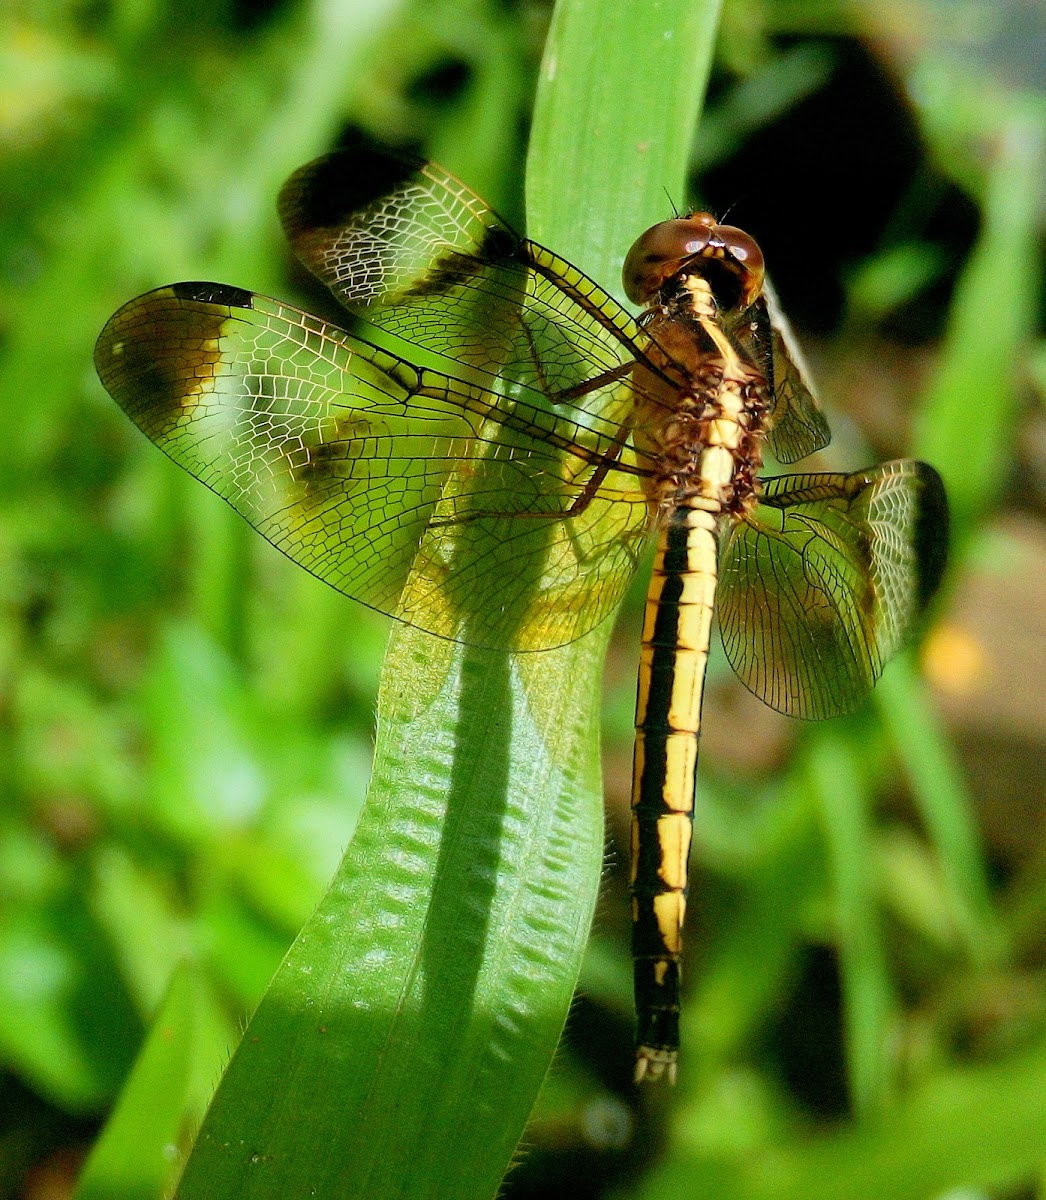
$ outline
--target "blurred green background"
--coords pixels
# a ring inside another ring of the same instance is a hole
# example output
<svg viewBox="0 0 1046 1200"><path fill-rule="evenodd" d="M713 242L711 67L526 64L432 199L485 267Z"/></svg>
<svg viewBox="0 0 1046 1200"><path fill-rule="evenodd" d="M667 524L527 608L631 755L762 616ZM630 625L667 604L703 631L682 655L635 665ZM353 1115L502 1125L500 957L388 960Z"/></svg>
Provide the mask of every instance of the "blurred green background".
<svg viewBox="0 0 1046 1200"><path fill-rule="evenodd" d="M732 0L724 8L715 72L693 157L694 197L758 236L784 302L807 347L835 435L824 464L847 468L912 451L940 468L954 501L953 568L918 660L896 664L859 717L815 727L778 719L714 663L705 714L688 953L687 1061L676 1093L633 1090L625 862L639 586L620 617L606 672L604 761L609 847L604 894L574 1014L505 1195L1019 1197L1046 1194L1046 855L1043 850L1046 644L1046 354L1040 312L1046 20L1039 5L875 4ZM90 365L94 339L110 312L137 292L178 279L215 279L283 297L331 317L335 306L292 265L273 214L278 185L302 161L362 135L433 156L519 223L528 116L550 6L535 2L349 0L14 2L0 20L0 1195L42 1199L70 1195L79 1165L125 1077L177 961L196 962L215 1055L199 1071L200 1105L285 949L323 891L351 834L367 784L375 689L387 623L300 572L146 443L105 395Z"/></svg>

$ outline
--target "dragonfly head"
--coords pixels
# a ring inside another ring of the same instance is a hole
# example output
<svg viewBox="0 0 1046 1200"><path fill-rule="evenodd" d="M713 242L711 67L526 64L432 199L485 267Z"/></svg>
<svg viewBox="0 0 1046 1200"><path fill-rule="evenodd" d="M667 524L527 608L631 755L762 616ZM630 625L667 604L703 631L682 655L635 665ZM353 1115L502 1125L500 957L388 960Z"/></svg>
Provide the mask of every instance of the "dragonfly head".
<svg viewBox="0 0 1046 1200"><path fill-rule="evenodd" d="M708 280L720 308L743 310L753 303L761 291L764 274L763 255L754 239L736 227L718 224L710 213L698 212L686 217L664 221L651 227L634 243L624 262L623 281L626 294L634 303L648 305L675 276L697 272Z"/></svg>

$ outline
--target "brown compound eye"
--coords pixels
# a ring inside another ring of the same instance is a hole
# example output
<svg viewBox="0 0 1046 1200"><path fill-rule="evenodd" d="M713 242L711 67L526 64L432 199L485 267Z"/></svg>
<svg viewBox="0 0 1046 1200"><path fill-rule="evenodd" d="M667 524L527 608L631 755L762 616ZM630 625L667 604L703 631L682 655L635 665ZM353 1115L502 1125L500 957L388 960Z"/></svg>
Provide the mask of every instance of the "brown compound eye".
<svg viewBox="0 0 1046 1200"><path fill-rule="evenodd" d="M762 290L765 272L764 261L761 249L751 236L739 228L725 225L717 225L714 232L717 244L722 246L724 253L724 262L736 268L741 284L741 307L746 308L754 302Z"/></svg>
<svg viewBox="0 0 1046 1200"><path fill-rule="evenodd" d="M688 218L679 218L662 222L650 228L636 240L626 257L623 268L623 284L628 299L638 304L649 303L667 280L677 273L685 260L706 252L715 223L710 214L700 213Z"/></svg>
<svg viewBox="0 0 1046 1200"><path fill-rule="evenodd" d="M729 306L748 307L758 296L762 286L764 270L762 253L753 238L737 227L718 225L710 213L695 213L688 217L662 222L650 228L635 242L626 258L623 269L623 285L628 298L638 304L649 304L665 284L685 267L691 268L695 259L716 263L727 271L736 282L734 290L740 293Z"/></svg>

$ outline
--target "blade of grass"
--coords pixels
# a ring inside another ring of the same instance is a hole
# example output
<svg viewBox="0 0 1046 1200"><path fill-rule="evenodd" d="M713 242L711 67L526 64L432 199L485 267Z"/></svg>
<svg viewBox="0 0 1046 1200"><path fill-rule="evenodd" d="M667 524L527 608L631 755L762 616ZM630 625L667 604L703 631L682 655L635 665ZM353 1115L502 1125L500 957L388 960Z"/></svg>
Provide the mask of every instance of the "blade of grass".
<svg viewBox="0 0 1046 1200"><path fill-rule="evenodd" d="M881 1111L886 1105L890 1081L888 1056L889 1032L895 1005L887 969L876 899L870 873L871 826L868 794L862 785L855 746L836 726L826 725L810 741L807 768L811 787L820 804L832 878L842 985L849 1091L854 1112L863 1117Z"/></svg>
<svg viewBox="0 0 1046 1200"><path fill-rule="evenodd" d="M583 874L598 879L602 830L591 786L595 767L590 677L567 670L563 655L545 656L544 668L557 683L557 702L542 712L556 732L540 729L528 710L525 681L507 657L462 650L407 629L397 629L391 643L379 706L381 720L374 778L362 822L334 885L296 943L252 1022L208 1116L182 1186L181 1196L479 1195L494 1192L533 1101L528 1088L539 1085L562 1024L573 980L563 970L563 958L588 927L592 890L580 887Z"/></svg>
<svg viewBox="0 0 1046 1200"><path fill-rule="evenodd" d="M632 241L651 224L672 215L672 205L684 206L686 172L709 71L721 0L630 4L625 0L576 0L557 5L545 52L528 159L527 198L528 234L561 252L620 297L620 267Z"/></svg>
<svg viewBox="0 0 1046 1200"><path fill-rule="evenodd" d="M1046 1046L1039 1042L1003 1060L936 1074L876 1120L849 1126L816 1138L806 1130L777 1148L766 1147L729 1161L711 1158L684 1144L668 1164L648 1175L636 1196L657 1200L667 1197L714 1197L719 1200L924 1200L929 1197L1009 1193L1039 1173L1046 1150L1046 1108L1041 1101L1046 1087Z"/></svg>
<svg viewBox="0 0 1046 1200"><path fill-rule="evenodd" d="M597 695L608 628L554 653L518 657L470 650L397 627L383 672L374 778L360 827L333 885L290 952L229 1066L182 1182L181 1200L224 1197L485 1196L495 1193L553 1054L567 1011L598 887L603 840L599 793ZM595 236L601 248L583 262L616 286L606 262L620 263L629 238L660 208L660 187L681 180L717 8L680 0L660 5L655 20L628 0L565 5L557 14L535 128L528 189L534 209L531 230L546 238L563 231L568 254ZM659 96L642 105L643 122L636 124L637 79L623 87L607 65L652 71L641 89ZM639 141L657 147L654 169L637 170ZM599 113L598 137L577 138L577 131ZM616 195L612 251L604 200ZM567 68L579 56L587 64L588 80Z"/></svg>
<svg viewBox="0 0 1046 1200"><path fill-rule="evenodd" d="M949 742L922 681L918 677L908 657L893 663L876 687L875 703L905 768L920 815L937 854L955 928L973 965L984 968L997 961L1003 949L1003 934L993 911L983 856L973 818L973 802Z"/></svg>
<svg viewBox="0 0 1046 1200"><path fill-rule="evenodd" d="M818 823L819 809L800 772L793 773L774 801L773 835L746 873L744 887L709 947L682 1014L683 1042L701 1053L704 1061L691 1094L700 1094L701 1082L709 1077L709 1066L744 1058L779 996L786 992L811 901L824 893L824 842ZM686 1071L681 1082L686 1089L692 1078Z"/></svg>
<svg viewBox="0 0 1046 1200"><path fill-rule="evenodd" d="M154 1023L114 1109L80 1177L74 1200L159 1200L173 1177L175 1162L172 1152L179 1144L192 1094L192 1069L198 1021L196 993L202 983L192 969L184 965L175 971Z"/></svg>
<svg viewBox="0 0 1046 1200"><path fill-rule="evenodd" d="M937 467L945 481L954 518L956 540L961 548L972 524L1000 494L1013 450L1017 367L1031 343L1041 279L1039 188L1046 151L1041 121L1032 113L1018 114L996 133L994 158L984 199L982 233L960 278L952 305L939 374L922 406L912 449Z"/></svg>

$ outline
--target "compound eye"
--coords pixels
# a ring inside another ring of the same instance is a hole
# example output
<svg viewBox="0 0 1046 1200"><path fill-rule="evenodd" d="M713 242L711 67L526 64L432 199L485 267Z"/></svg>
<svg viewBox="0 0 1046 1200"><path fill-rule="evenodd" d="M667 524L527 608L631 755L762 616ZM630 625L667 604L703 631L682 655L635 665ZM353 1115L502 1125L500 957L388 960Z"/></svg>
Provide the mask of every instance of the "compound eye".
<svg viewBox="0 0 1046 1200"><path fill-rule="evenodd" d="M685 260L705 252L709 246L715 222L711 214L699 213L687 218L679 218L662 222L650 228L635 241L625 260L622 277L625 293L631 301L637 304L648 304L669 278L676 274Z"/></svg>
<svg viewBox="0 0 1046 1200"><path fill-rule="evenodd" d="M716 244L722 247L725 262L734 266L741 282L741 307L746 308L752 304L761 292L765 273L764 261L761 249L751 236L737 227L717 225L714 232Z"/></svg>
<svg viewBox="0 0 1046 1200"><path fill-rule="evenodd" d="M718 225L710 213L696 213L688 217L662 222L646 231L633 245L624 263L623 283L626 294L634 303L649 305L670 279L684 269L697 270L708 280L722 308L747 308L754 302L762 289L764 274L763 255L752 237L737 227Z"/></svg>

